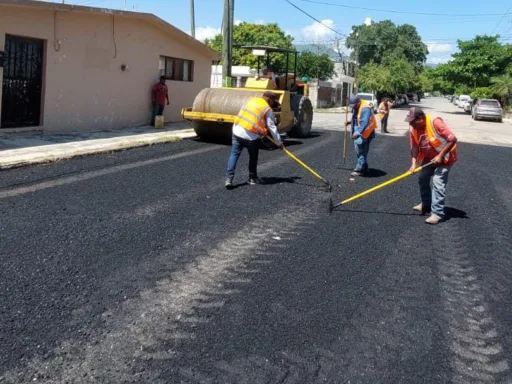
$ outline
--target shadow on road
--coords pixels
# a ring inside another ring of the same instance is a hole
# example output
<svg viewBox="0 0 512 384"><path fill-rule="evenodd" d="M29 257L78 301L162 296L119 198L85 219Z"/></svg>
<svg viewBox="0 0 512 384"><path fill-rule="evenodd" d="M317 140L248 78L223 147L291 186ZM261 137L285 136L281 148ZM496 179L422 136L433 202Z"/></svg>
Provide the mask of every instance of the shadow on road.
<svg viewBox="0 0 512 384"><path fill-rule="evenodd" d="M469 217L466 212L452 207L445 207L445 213L448 221L449 220L453 218L460 219L469 219Z"/></svg>
<svg viewBox="0 0 512 384"><path fill-rule="evenodd" d="M261 179L264 185L282 184L285 183L296 183L296 180L300 180L303 178L294 176L295 177L261 177Z"/></svg>
<svg viewBox="0 0 512 384"><path fill-rule="evenodd" d="M470 114L464 111L449 111L451 112L446 111L442 111L439 113L443 113L457 115L464 115L471 116Z"/></svg>
<svg viewBox="0 0 512 384"><path fill-rule="evenodd" d="M375 214L380 214L398 216L419 216L418 214L412 213L388 212L390 211L370 211L364 210L344 209L334 209L332 213L336 212L343 213L343 212L348 213L354 213Z"/></svg>
<svg viewBox="0 0 512 384"><path fill-rule="evenodd" d="M382 177L387 175L387 172L386 172L382 170L370 168L367 173L362 176L362 177L369 178L375 178Z"/></svg>

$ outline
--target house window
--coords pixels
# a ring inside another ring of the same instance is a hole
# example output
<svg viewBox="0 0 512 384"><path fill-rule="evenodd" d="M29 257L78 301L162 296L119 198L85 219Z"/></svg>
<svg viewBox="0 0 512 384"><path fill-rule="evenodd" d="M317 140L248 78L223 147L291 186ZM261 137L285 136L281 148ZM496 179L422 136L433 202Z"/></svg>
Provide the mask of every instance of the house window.
<svg viewBox="0 0 512 384"><path fill-rule="evenodd" d="M194 62L190 60L162 56L161 58L164 62L163 72L166 79L176 81L184 81L193 82L193 76Z"/></svg>

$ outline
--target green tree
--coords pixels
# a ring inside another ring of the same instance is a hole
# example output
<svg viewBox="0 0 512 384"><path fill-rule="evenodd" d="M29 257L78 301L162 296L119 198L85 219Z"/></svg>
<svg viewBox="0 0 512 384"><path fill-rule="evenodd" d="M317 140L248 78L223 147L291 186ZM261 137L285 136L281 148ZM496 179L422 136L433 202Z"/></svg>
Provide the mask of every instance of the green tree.
<svg viewBox="0 0 512 384"><path fill-rule="evenodd" d="M390 92L389 80L390 74L389 69L382 65L371 61L362 67L359 72L359 84L361 89L367 90L371 92L376 92L381 93Z"/></svg>
<svg viewBox="0 0 512 384"><path fill-rule="evenodd" d="M320 80L326 80L330 78L335 74L334 67L334 63L327 54L318 55L308 51L305 51L300 54L298 58L297 69L297 76L300 77L306 76L310 78L317 78Z"/></svg>
<svg viewBox="0 0 512 384"><path fill-rule="evenodd" d="M407 24L397 26L389 20L386 20L368 25L364 24L353 27L353 31L346 40L347 47L353 50L352 57L354 60L357 51L360 65L363 66L371 61L380 64L389 56L398 58L403 56L408 61L420 67L425 63L428 52L427 46L423 43L414 26Z"/></svg>
<svg viewBox="0 0 512 384"><path fill-rule="evenodd" d="M445 79L459 85L464 85L475 88L489 86L493 77L503 74L506 68L512 60L512 50L511 46L502 44L498 41L499 35L493 36L487 36L477 36L473 39L468 41L458 41L459 52L452 55L453 59L448 63L438 67L438 73Z"/></svg>
<svg viewBox="0 0 512 384"><path fill-rule="evenodd" d="M240 65L249 66L252 68L257 68L257 57L249 50L240 48L243 46L254 45L263 45L289 49L293 49L293 37L287 34L279 27L277 23L264 24L264 25L243 22L233 27L233 52L232 61L233 65ZM284 54L277 54L275 53L270 55L270 64L274 72L280 73L284 72L286 62ZM220 33L206 43L209 47L219 52L222 52L223 39L221 34ZM293 64L293 57L291 57L289 64L291 68ZM264 57L260 65L265 66Z"/></svg>
<svg viewBox="0 0 512 384"><path fill-rule="evenodd" d="M405 57L397 58L388 57L384 61L384 65L389 69L388 87L391 92L395 94L398 93L405 93L412 90L416 90L418 88L418 76L415 65L406 59Z"/></svg>
<svg viewBox="0 0 512 384"><path fill-rule="evenodd" d="M494 95L492 90L488 87L481 87L475 89L470 93L470 97L474 100L481 98L490 98Z"/></svg>
<svg viewBox="0 0 512 384"><path fill-rule="evenodd" d="M495 95L499 97L504 105L508 105L510 98L512 94L512 75L508 73L503 75L495 77L491 79L492 84L491 89Z"/></svg>
<svg viewBox="0 0 512 384"><path fill-rule="evenodd" d="M434 82L433 78L427 73L423 72L419 75L419 87L421 92L430 92L434 91Z"/></svg>

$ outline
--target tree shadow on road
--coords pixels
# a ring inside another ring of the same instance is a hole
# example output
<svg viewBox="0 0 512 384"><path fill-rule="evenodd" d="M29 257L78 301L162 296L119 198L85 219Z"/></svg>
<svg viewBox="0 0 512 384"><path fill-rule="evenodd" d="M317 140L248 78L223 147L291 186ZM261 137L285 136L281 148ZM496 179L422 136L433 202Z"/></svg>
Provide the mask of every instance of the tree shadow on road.
<svg viewBox="0 0 512 384"><path fill-rule="evenodd" d="M472 116L470 114L464 111L441 111L441 113L451 114L456 115L467 115L468 117Z"/></svg>

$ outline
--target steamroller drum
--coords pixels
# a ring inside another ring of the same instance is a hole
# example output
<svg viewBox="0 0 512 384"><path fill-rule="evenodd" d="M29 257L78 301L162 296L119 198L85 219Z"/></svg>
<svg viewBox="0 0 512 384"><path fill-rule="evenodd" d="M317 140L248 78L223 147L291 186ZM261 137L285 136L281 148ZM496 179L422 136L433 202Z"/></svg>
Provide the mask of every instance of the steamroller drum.
<svg viewBox="0 0 512 384"><path fill-rule="evenodd" d="M259 91L253 91L237 90L218 88L205 88L195 98L192 109L193 112L212 113L216 113L237 116L240 110L250 98L257 97L262 97L265 90ZM200 137L211 137L213 138L228 137L232 136L232 123L215 122L195 120L193 124L196 135Z"/></svg>
<svg viewBox="0 0 512 384"><path fill-rule="evenodd" d="M294 94L291 100L291 104L295 117L295 124L288 134L292 137L296 137L303 138L309 136L312 127L313 115L313 109L311 101L308 97L298 94Z"/></svg>

